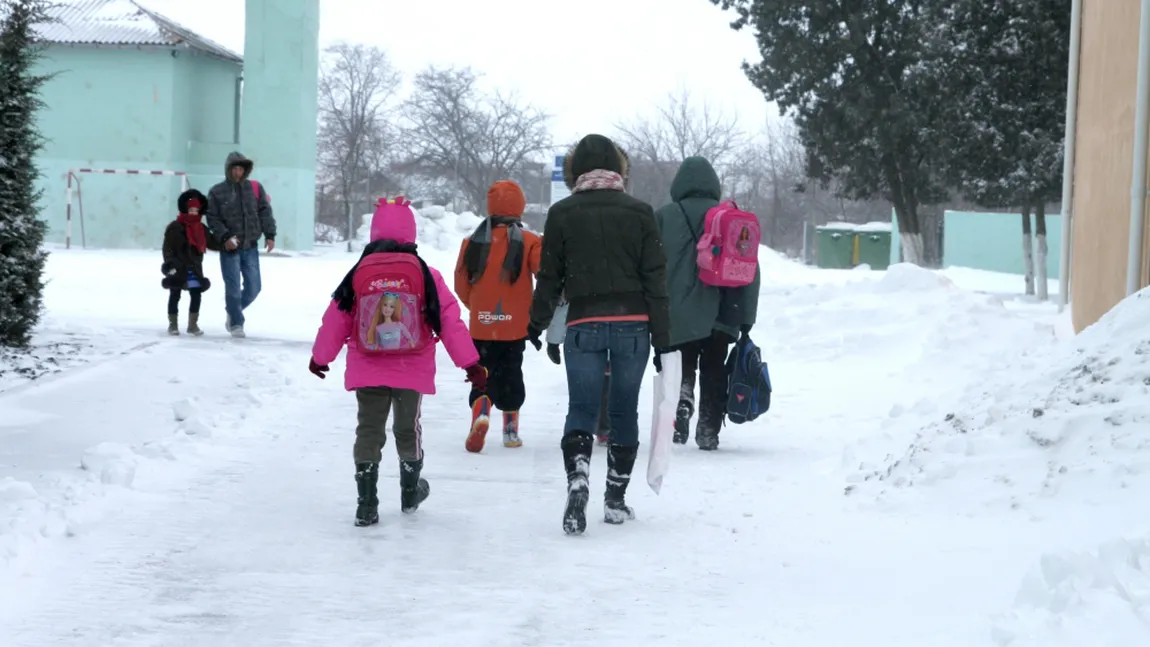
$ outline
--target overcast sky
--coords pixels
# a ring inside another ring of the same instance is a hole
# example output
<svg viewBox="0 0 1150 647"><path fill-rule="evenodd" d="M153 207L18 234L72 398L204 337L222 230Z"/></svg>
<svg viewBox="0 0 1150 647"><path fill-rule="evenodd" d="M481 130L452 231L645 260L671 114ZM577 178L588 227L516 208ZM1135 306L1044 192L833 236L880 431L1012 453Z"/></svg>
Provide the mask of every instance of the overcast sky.
<svg viewBox="0 0 1150 647"><path fill-rule="evenodd" d="M651 111L676 89L686 86L698 100L705 98L730 113L737 113L744 128L754 132L778 113L747 80L739 65L745 60L759 60L751 32L734 32L728 26L734 14L725 13L706 0L582 0L577 3L554 0L321 0L321 46L341 40L383 47L408 78L430 64L472 66L491 86L514 91L552 115L556 138L568 140L593 131L611 133L613 124ZM244 33L243 0L141 0L141 3L242 54Z"/></svg>

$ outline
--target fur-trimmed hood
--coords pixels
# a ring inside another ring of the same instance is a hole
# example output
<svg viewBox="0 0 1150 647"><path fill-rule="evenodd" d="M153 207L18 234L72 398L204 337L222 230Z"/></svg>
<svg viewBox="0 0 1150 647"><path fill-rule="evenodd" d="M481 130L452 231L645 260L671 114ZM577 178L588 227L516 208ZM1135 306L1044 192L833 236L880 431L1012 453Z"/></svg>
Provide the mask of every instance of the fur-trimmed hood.
<svg viewBox="0 0 1150 647"><path fill-rule="evenodd" d="M177 202L178 213L188 213L188 202L193 198L197 199L201 202L200 211L201 215L206 213L208 205L208 199L203 193L195 189L189 189L179 195Z"/></svg>
<svg viewBox="0 0 1150 647"><path fill-rule="evenodd" d="M594 133L586 136L568 150L563 162L563 175L565 184L569 190L574 190L576 182L579 176L592 170L602 169L620 173L626 186L629 176L629 156L619 145L609 138Z"/></svg>

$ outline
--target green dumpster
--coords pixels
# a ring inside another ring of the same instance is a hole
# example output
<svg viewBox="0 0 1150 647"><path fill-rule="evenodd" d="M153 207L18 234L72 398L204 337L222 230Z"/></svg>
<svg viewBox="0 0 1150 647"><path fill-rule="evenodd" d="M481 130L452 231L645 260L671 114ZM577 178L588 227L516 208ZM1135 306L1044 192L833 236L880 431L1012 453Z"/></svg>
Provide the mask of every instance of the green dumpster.
<svg viewBox="0 0 1150 647"><path fill-rule="evenodd" d="M857 264L868 264L872 270L885 270L889 267L892 237L891 226L887 223L874 223L857 227L854 232L857 239L857 254L855 258Z"/></svg>
<svg viewBox="0 0 1150 647"><path fill-rule="evenodd" d="M854 254L854 226L846 223L836 223L817 227L817 264L818 268L837 269L849 269L854 266L853 260Z"/></svg>

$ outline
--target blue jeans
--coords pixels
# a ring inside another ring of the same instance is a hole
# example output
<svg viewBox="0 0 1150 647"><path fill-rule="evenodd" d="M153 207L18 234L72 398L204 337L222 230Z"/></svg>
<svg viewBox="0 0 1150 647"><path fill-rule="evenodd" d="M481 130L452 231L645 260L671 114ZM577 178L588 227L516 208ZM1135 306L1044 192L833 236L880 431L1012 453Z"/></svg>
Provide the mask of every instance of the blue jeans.
<svg viewBox="0 0 1150 647"><path fill-rule="evenodd" d="M258 248L252 247L231 252L223 251L219 253L222 277L225 285L225 306L231 326L243 326L245 322L243 311L255 301L261 290L261 281L259 260L260 256Z"/></svg>
<svg viewBox="0 0 1150 647"><path fill-rule="evenodd" d="M588 322L568 327L564 346L569 398L569 405L564 434L580 433L589 435L596 432L603 391L604 374L609 362L611 373L607 396L607 413L610 423L609 442L614 445L637 447L639 443L638 411L640 390L651 350L649 329L645 322Z"/></svg>

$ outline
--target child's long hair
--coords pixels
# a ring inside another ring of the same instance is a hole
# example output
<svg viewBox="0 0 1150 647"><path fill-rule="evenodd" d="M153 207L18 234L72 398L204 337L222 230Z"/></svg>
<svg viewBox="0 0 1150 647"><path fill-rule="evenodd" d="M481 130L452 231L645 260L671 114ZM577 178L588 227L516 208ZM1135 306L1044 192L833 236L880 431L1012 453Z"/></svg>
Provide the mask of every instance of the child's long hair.
<svg viewBox="0 0 1150 647"><path fill-rule="evenodd" d="M371 320L370 326L367 332L367 343L371 345L376 345L376 330L378 326L384 322L383 307L389 304L394 308L389 322L402 322L403 304L399 299L397 295L388 294L384 294L381 298Z"/></svg>

